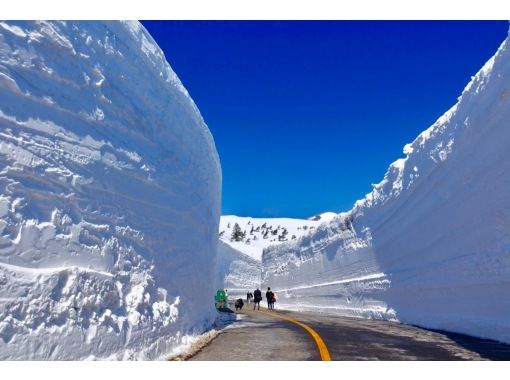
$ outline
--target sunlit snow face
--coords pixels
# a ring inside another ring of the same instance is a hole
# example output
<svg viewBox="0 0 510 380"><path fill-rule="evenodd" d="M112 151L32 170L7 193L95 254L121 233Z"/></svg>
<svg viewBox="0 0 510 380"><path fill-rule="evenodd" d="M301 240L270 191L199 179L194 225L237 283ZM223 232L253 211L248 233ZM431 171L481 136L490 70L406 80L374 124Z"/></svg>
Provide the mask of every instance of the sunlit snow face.
<svg viewBox="0 0 510 380"><path fill-rule="evenodd" d="M0 350L0 357L7 359L46 359L115 358L126 356L154 359L172 350L190 327L208 323L215 311L208 294L213 280L220 206L221 170L213 140L197 108L149 34L138 22L78 22L14 21L0 23L0 206L0 281L5 278L9 286L0 290L0 331L8 331L9 349ZM62 352L57 347L72 347Z"/></svg>

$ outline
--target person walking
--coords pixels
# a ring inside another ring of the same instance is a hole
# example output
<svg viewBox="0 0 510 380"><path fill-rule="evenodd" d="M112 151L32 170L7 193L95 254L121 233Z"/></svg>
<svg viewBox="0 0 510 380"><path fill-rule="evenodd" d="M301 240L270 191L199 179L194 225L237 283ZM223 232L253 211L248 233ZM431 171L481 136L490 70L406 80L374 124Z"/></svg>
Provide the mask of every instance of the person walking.
<svg viewBox="0 0 510 380"><path fill-rule="evenodd" d="M269 286L266 292L266 298L269 310L272 310L273 306L273 292L272 292L270 287Z"/></svg>
<svg viewBox="0 0 510 380"><path fill-rule="evenodd" d="M249 304L251 299L253 298L253 294L249 291L247 294L247 304Z"/></svg>
<svg viewBox="0 0 510 380"><path fill-rule="evenodd" d="M258 309L259 311L260 309L260 303L262 299L262 295L261 291L257 288L254 292L254 305L253 309L254 311L257 305Z"/></svg>

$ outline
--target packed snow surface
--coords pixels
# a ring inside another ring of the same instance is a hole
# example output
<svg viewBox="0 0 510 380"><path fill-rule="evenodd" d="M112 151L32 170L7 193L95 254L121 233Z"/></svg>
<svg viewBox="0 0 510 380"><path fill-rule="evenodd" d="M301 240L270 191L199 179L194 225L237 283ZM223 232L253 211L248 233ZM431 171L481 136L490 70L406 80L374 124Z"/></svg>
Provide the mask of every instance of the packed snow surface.
<svg viewBox="0 0 510 380"><path fill-rule="evenodd" d="M390 319L437 329L442 329L510 342L510 155L510 43L507 38L496 53L472 79L455 105L404 149L405 156L391 164L382 181L350 210L295 241L267 247L262 258L264 285L272 286L278 295L278 305L285 307L335 313L344 315Z"/></svg>
<svg viewBox="0 0 510 380"><path fill-rule="evenodd" d="M202 332L215 318L213 298L214 269L220 206L221 170L213 140L198 110L153 39L138 22L32 22L0 22L0 359L153 359L167 354L189 337Z"/></svg>

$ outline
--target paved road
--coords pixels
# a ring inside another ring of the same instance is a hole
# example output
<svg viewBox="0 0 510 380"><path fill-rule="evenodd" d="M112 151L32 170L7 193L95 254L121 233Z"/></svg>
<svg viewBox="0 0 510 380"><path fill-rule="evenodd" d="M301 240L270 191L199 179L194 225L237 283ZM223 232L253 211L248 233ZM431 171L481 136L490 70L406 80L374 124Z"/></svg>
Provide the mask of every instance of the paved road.
<svg viewBox="0 0 510 380"><path fill-rule="evenodd" d="M316 343L310 334L304 328L269 314L273 313L302 322L318 333L326 345L332 360L472 360L495 359L510 360L510 346L491 341L469 337L463 335L438 332L392 322L368 320L354 318L320 315L299 312L281 311L269 312L264 307L264 312L254 311L245 307L240 315L241 320L230 325L208 345L189 360L322 360Z"/></svg>

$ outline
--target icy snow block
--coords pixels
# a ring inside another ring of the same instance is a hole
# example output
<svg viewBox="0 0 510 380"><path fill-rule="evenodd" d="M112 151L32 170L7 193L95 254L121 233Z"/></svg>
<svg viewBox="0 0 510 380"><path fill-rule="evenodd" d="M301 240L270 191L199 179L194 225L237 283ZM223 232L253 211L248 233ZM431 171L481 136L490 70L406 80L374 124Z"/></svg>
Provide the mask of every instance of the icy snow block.
<svg viewBox="0 0 510 380"><path fill-rule="evenodd" d="M0 22L0 359L151 359L163 357L181 343L185 336L199 333L216 319L213 299L218 226L220 213L221 170L213 139L196 106L148 32L137 22L17 22Z"/></svg>

